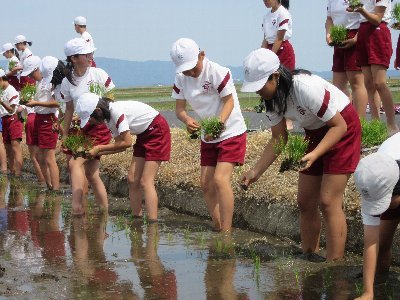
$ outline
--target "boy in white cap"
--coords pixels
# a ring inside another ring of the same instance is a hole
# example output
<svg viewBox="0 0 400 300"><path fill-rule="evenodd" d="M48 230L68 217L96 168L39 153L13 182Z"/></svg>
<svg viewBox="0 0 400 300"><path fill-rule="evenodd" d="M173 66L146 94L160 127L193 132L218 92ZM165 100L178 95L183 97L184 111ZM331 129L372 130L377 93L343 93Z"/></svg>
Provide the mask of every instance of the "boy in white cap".
<svg viewBox="0 0 400 300"><path fill-rule="evenodd" d="M20 53L20 58L19 56L20 62L20 66L17 67L16 70L22 70L24 61L29 57L33 55L33 54L28 46L29 46L33 45L31 41L27 41L27 38L23 35L17 35L14 40L14 44L16 48ZM30 84L35 84L35 81L27 76L20 75L20 88L22 89L25 85Z"/></svg>
<svg viewBox="0 0 400 300"><path fill-rule="evenodd" d="M243 164L246 148L246 126L242 115L237 95L230 70L208 60L195 41L182 37L173 44L170 54L176 68L175 83L173 87L172 97L176 99L176 115L187 127L189 132L197 131L200 127L198 122L187 114L186 107L187 101L194 111L203 119L210 117L217 117L223 123L225 128L217 138L206 136L202 132L201 141L201 184L208 210L211 216L216 231L231 231L234 205L234 197L231 185L231 177L234 166Z"/></svg>
<svg viewBox="0 0 400 300"><path fill-rule="evenodd" d="M144 195L147 217L149 221L157 221L158 201L157 193L154 185L155 179L162 161L167 161L170 159L171 141L170 129L168 124L164 117L157 111L148 105L137 101L125 101L113 102L107 98L101 98L97 95L92 93L85 93L78 98L76 105L76 112L81 120L81 127L84 127L87 123L96 124L100 124L105 123L110 130L114 138L114 142L107 145L96 145L89 151L89 155L93 157L99 155L103 155L117 153L123 151L132 145L131 133L137 136L135 144L133 147L133 155L130 167L128 173L128 181L130 202L134 218L138 218L142 217L142 200Z"/></svg>
<svg viewBox="0 0 400 300"><path fill-rule="evenodd" d="M20 91L20 81L18 77L18 75L21 65L18 57L18 53L14 47L12 43L7 43L2 46L2 53L1 53L8 61L8 70L6 73L9 83L18 91Z"/></svg>
<svg viewBox="0 0 400 300"><path fill-rule="evenodd" d="M400 220L400 182L399 178L400 158L400 133L397 133L384 142L376 152L361 159L354 174L355 184L361 195L361 210L364 227L364 244L363 267L363 294L358 299L374 299L374 284L375 270L379 273L385 273L389 271L392 255L392 247L393 237Z"/></svg>
<svg viewBox="0 0 400 300"><path fill-rule="evenodd" d="M276 146L282 139L287 140L286 116L298 122L301 127L305 129L306 137L309 141L307 153L302 159L305 163L305 167L300 170L297 201L300 211L300 231L302 243L302 249L304 253L313 253L319 251L319 246L321 226L321 211L327 228L326 241L326 257L328 261L343 258L347 232L346 219L342 208L343 196L350 174L355 170L360 157L361 135L361 128L359 119L347 96L336 87L321 78L303 70L290 71L280 63L278 56L272 51L262 48L252 51L244 60L244 74L245 80L242 87L242 92L255 92L263 98L266 108L268 121L271 127L272 136L263 153L253 168L242 175L241 183L246 186L258 180L260 177L277 158Z"/></svg>
<svg viewBox="0 0 400 300"><path fill-rule="evenodd" d="M41 171L45 178L47 185L50 190L59 190L60 186L59 175L59 170L55 156L55 150L58 139L58 134L53 129L53 124L57 122L59 103L55 100L53 92L55 88L52 83L53 73L58 66L59 60L51 56L47 56L42 59L36 56L31 56L24 61L23 70L22 74L31 77L37 82L36 87L36 94L25 106L30 107L34 107L36 113L33 128L33 145L38 147L38 154Z"/></svg>
<svg viewBox="0 0 400 300"><path fill-rule="evenodd" d="M75 31L81 35L81 37L90 47L95 48L94 42L92 37L88 31L87 30L87 20L86 18L82 16L79 16L74 19L74 23ZM92 67L96 67L94 60L92 60Z"/></svg>
<svg viewBox="0 0 400 300"><path fill-rule="evenodd" d="M22 139L22 135L23 125L16 113L19 102L19 94L12 85L10 85L4 70L0 69L0 90L2 91L0 94L0 115L2 118L2 132L3 140L6 150L9 167L11 173L17 176L21 175L23 159L20 143Z"/></svg>

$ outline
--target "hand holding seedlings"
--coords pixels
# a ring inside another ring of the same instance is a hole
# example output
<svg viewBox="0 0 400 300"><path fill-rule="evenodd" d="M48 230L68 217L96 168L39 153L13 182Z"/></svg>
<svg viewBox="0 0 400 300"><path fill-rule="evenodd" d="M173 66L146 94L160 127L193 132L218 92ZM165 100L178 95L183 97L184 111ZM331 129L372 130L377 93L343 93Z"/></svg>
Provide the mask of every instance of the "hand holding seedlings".
<svg viewBox="0 0 400 300"><path fill-rule="evenodd" d="M337 46L341 47L343 44L343 43L347 38L348 32L346 28L342 25L332 25L330 29L330 33L329 35L332 42L328 44L331 46Z"/></svg>
<svg viewBox="0 0 400 300"><path fill-rule="evenodd" d="M350 0L348 1L349 7L348 6L347 11L352 12L359 12L363 9L363 5L360 0Z"/></svg>
<svg viewBox="0 0 400 300"><path fill-rule="evenodd" d="M239 183L241 187L243 190L247 190L250 184L251 184L257 181L258 179L257 175L256 177L256 172L252 169L249 170L242 174L239 180Z"/></svg>
<svg viewBox="0 0 400 300"><path fill-rule="evenodd" d="M21 89L20 96L20 104L26 104L31 100L32 100L36 93L36 85L31 84L27 84Z"/></svg>
<svg viewBox="0 0 400 300"><path fill-rule="evenodd" d="M201 127L204 134L204 140L207 142L219 138L219 137L225 128L225 126L223 122L218 118L214 116L215 117L210 117L202 120L201 123Z"/></svg>

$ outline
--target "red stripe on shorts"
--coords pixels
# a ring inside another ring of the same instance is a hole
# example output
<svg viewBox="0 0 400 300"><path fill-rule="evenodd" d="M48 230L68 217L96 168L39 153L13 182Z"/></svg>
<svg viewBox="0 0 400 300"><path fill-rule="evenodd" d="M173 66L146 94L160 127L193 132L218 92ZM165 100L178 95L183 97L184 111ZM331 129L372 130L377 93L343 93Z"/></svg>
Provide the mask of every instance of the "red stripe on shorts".
<svg viewBox="0 0 400 300"><path fill-rule="evenodd" d="M323 102L320 109L317 114L318 117L321 118L323 117L328 107L330 99L330 93L329 91L325 89L325 93L324 97Z"/></svg>
<svg viewBox="0 0 400 300"><path fill-rule="evenodd" d="M174 83L173 89L178 95L180 93L180 89L178 88L177 87Z"/></svg>
<svg viewBox="0 0 400 300"><path fill-rule="evenodd" d="M221 93L222 91L225 87L230 78L230 73L228 72L223 80L220 85L219 84L217 91L218 89L218 93Z"/></svg>
<svg viewBox="0 0 400 300"><path fill-rule="evenodd" d="M111 78L109 76L107 80L105 83L105 87L108 87L109 86L111 82Z"/></svg>
<svg viewBox="0 0 400 300"><path fill-rule="evenodd" d="M280 27L285 24L289 22L289 19L287 19L283 20L282 22L280 22L278 27Z"/></svg>
<svg viewBox="0 0 400 300"><path fill-rule="evenodd" d="M123 113L119 118L116 124L116 128L118 129L120 124L124 119L124 118L125 117Z"/></svg>

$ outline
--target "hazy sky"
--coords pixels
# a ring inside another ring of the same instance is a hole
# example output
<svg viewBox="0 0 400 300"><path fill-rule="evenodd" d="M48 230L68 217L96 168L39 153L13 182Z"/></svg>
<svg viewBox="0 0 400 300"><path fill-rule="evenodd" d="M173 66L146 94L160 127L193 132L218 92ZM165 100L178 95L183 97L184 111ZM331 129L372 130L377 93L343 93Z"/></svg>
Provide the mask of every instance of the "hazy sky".
<svg viewBox="0 0 400 300"><path fill-rule="evenodd" d="M19 5L16 10L4 6L2 17L1 44L12 41L16 35L23 34L34 43L31 49L35 55L43 56L50 55L64 59L63 48L66 41L77 36L74 30L72 23L75 16L82 15L88 19L88 30L92 35L97 49L95 56L141 61L152 60L169 60L169 51L173 42L180 37L189 37L194 39L206 53L209 58L223 65L240 66L245 56L252 50L261 46L262 36L261 25L266 9L262 0L204 0L200 1L182 0L73 0L60 1L56 0L20 0L11 6ZM326 17L326 0L291 0L290 9L293 19L293 34L292 43L295 49L297 66L316 71L330 70L332 49L325 44L324 24ZM397 42L398 32L392 31L392 39Z"/></svg>

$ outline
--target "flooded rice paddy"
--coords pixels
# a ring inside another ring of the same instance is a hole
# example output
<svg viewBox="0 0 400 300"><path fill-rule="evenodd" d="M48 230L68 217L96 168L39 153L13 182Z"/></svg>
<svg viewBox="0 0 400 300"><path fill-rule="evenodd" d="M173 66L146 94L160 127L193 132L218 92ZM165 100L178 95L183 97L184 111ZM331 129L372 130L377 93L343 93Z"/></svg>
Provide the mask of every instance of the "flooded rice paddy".
<svg viewBox="0 0 400 300"><path fill-rule="evenodd" d="M63 194L46 193L34 185L29 177L19 180L1 176L0 181L0 299L305 299L352 299L362 291L361 258L348 254L346 261L334 263L321 262L321 256L304 257L300 252L298 245L237 228L231 236L212 232L209 221L161 209L159 223L149 223L144 219L131 219L128 214L112 214L106 215L98 213L89 195L88 212L85 217L72 217L70 213L70 196L66 186ZM377 286L377 299L400 299L400 277L399 268L395 267L385 281L381 279Z"/></svg>

